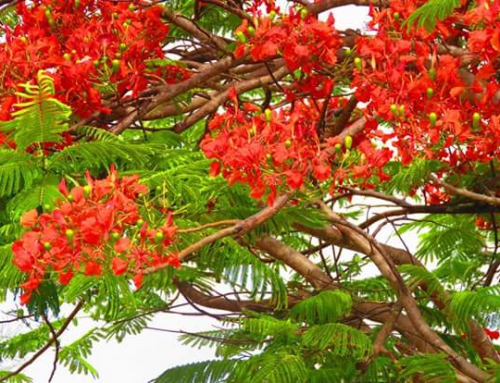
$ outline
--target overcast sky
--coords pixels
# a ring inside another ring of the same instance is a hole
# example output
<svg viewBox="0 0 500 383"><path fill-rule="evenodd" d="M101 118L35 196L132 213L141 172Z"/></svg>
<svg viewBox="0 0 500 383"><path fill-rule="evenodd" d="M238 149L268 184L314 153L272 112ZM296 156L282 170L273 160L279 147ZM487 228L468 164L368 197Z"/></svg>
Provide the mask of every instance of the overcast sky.
<svg viewBox="0 0 500 383"><path fill-rule="evenodd" d="M91 382L106 383L144 383L160 374L168 368L188 363L210 359L214 357L212 349L196 349L181 345L177 339L178 335L170 333L149 330L145 330L142 334L135 336L129 336L120 344L114 341L97 343L93 350L93 354L89 358L89 362L98 370L100 377L96 380L84 375L72 375L62 366L58 366L53 383L87 383ZM190 332L197 332L212 329L216 322L209 318L163 314L157 316L150 326L174 330L182 330ZM334 13L337 29L341 30L349 28L362 29L367 20L367 8L348 6L337 9ZM33 378L34 383L46 383L51 372L54 358L54 351L47 352L24 372ZM71 327L61 338L62 345L68 344L92 328L93 322L89 320L81 319L77 328ZM7 335L8 329L2 328L0 335ZM4 368L12 366L1 366Z"/></svg>

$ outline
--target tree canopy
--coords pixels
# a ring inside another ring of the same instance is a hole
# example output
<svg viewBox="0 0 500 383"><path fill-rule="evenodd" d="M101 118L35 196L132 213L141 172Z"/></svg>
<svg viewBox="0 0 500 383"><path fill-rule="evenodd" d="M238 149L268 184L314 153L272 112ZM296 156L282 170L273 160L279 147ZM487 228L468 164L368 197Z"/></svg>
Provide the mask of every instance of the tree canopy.
<svg viewBox="0 0 500 383"><path fill-rule="evenodd" d="M216 348L216 359L168 369L158 377L144 375L144 381L185 383L500 382L499 328L500 296L499 212L500 208L500 0L319 0L315 1L233 0L108 1L104 0L0 0L0 298L12 308L0 325L27 324L20 333L0 339L0 362L15 361L18 367L0 371L0 382L31 382L24 370L48 349L56 349L51 381L61 364L73 372L99 377L88 358L95 343L142 333L157 313L175 312L178 305L188 305L201 316L218 319L220 329L180 336L187 345ZM332 11L347 4L368 10L370 20L364 30L338 29ZM75 342L65 342L65 333L81 315L91 316L96 326Z"/></svg>

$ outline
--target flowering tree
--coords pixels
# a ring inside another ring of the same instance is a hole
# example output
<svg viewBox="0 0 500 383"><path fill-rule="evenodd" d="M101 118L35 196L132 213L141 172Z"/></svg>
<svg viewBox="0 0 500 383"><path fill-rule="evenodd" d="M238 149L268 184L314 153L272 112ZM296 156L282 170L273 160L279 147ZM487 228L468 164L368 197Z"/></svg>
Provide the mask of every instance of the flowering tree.
<svg viewBox="0 0 500 383"><path fill-rule="evenodd" d="M226 325L220 330L184 335L185 342L216 348L219 359L167 370L153 382L438 382L500 382L498 330L500 256L499 252L500 166L500 0L414 0L222 1L0 0L0 207L0 290L2 299L16 306L1 323L29 323L30 329L0 342L0 360L21 358L16 369L0 372L0 382L29 382L23 371L48 349L56 349L52 379L60 363L74 372L98 375L86 359L96 341L140 333L156 315L185 301L202 315L212 316ZM332 10L347 5L369 8L370 20L365 31L337 30ZM97 326L72 344L65 341L64 333L82 313L95 319ZM390 233L397 247L386 244L385 234Z"/></svg>

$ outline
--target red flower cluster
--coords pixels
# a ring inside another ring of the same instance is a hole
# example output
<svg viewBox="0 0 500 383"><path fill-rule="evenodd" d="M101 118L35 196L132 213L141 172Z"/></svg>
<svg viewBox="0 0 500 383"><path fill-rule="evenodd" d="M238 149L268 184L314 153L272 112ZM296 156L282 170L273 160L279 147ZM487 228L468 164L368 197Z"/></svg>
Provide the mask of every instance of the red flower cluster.
<svg viewBox="0 0 500 383"><path fill-rule="evenodd" d="M0 119L9 120L15 98L12 94L17 84L31 81L40 69L50 70L54 79L60 100L72 107L79 116L87 116L96 110L108 111L102 104L103 95L120 98L126 96L130 91L135 94L144 89L151 80L148 74L161 77L170 82L177 82L189 75L184 69L172 66L158 68L152 60L164 58L162 46L169 29L160 18L161 8L144 1L122 1L118 2L99 0L37 0L32 2L22 1L18 2L17 11L19 22L15 28L11 29L4 25L6 40L0 46L0 61L2 68L0 79L0 96L2 100L0 107Z"/></svg>
<svg viewBox="0 0 500 383"><path fill-rule="evenodd" d="M88 185L75 187L69 192L64 181L60 184L60 191L66 198L57 203L57 208L49 213L38 214L36 210L29 211L21 218L21 224L30 230L24 233L21 239L13 244L14 264L23 272L28 273L28 280L20 286L24 291L20 299L23 304L29 302L33 291L37 289L43 278L57 275L61 284L68 284L75 274L82 273L89 276L98 276L108 272L118 275L131 274L136 287L140 287L144 269L161 264L168 264L176 267L180 266L178 258L167 250L173 242L176 232L170 214L163 225L157 229L152 228L142 219L136 200L148 191L146 186L139 183L138 176L126 176L119 178L117 172L112 168L108 178L101 180L94 180L87 174Z"/></svg>
<svg viewBox="0 0 500 383"><path fill-rule="evenodd" d="M305 87L319 88L321 92L316 97L323 97L331 92L333 85L332 80L325 76L320 76L312 73L330 65L334 65L337 61L337 51L341 45L341 41L337 32L334 27L334 20L331 14L327 22L320 21L314 17L292 12L275 20L275 16L264 17L256 21L256 28L251 27L246 19L235 33L241 43L236 49L235 56L240 57L249 52L254 61L264 61L277 56L282 56L291 72L299 69L305 74L305 78L296 79Z"/></svg>
<svg viewBox="0 0 500 383"><path fill-rule="evenodd" d="M231 185L237 182L249 184L252 198L260 198L268 191L268 203L272 204L279 187L283 186L293 190L299 189L306 183L327 181L332 175L333 160L344 161L354 165L354 177L367 179L374 173L384 174L380 170L390 158L390 153L387 149L377 150L364 140L358 146L369 155L350 163L338 139L330 139L327 144L321 144L318 135L318 125L321 117L321 101L316 109L315 105L306 101L296 101L293 108L283 108L275 111L267 110L263 113L256 112L257 108L251 104L245 104L240 108L235 98L235 107L227 107L225 112L214 117L208 126L214 134L206 136L200 145L206 156L218 160L212 163L211 174L216 175L221 172ZM343 182L337 178L336 184ZM333 100L332 105L336 104L338 100Z"/></svg>
<svg viewBox="0 0 500 383"><path fill-rule="evenodd" d="M408 28L404 21L424 2L411 0L391 1L390 7L371 12L373 19L371 25L376 33L373 37L360 37L357 41L353 87L359 100L368 103L366 112L367 118L388 120L394 129L382 136L390 140L403 163L408 163L415 157L437 159L458 171L470 171L469 161L486 162L498 157L500 145L500 79L498 75L498 60L500 56L500 0L479 0L473 8L459 7L453 15L442 21L438 21L435 32L429 32L422 27Z"/></svg>

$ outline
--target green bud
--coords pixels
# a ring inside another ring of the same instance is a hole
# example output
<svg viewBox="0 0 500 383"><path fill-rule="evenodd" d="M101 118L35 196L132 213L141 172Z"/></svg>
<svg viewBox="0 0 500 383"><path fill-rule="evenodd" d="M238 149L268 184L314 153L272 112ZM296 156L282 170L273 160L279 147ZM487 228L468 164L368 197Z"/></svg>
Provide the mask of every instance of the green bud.
<svg viewBox="0 0 500 383"><path fill-rule="evenodd" d="M400 16L399 12L396 12L393 14L394 18L395 21L399 21L400 17Z"/></svg>
<svg viewBox="0 0 500 383"><path fill-rule="evenodd" d="M352 137L348 135L348 136L345 137L344 141L346 149L349 150L352 148L353 141Z"/></svg>
<svg viewBox="0 0 500 383"><path fill-rule="evenodd" d="M46 204L43 205L44 212L45 211L50 211L51 209L51 205L46 203Z"/></svg>
<svg viewBox="0 0 500 383"><path fill-rule="evenodd" d="M431 112L429 115L429 120L431 127L435 127L436 126L437 118L437 114L435 112Z"/></svg>
<svg viewBox="0 0 500 383"><path fill-rule="evenodd" d="M139 227L143 227L142 226L144 223L145 222L141 219L140 218L137 222L137 226Z"/></svg>
<svg viewBox="0 0 500 383"><path fill-rule="evenodd" d="M308 10L306 8L302 8L300 12L301 19L305 19L306 18L308 14Z"/></svg>
<svg viewBox="0 0 500 383"><path fill-rule="evenodd" d="M334 149L335 147L336 152L340 154L342 151L342 144L338 143L336 145L335 143Z"/></svg>
<svg viewBox="0 0 500 383"><path fill-rule="evenodd" d="M348 55L348 57L352 55L352 49L350 48L346 48L345 53L347 57Z"/></svg>
<svg viewBox="0 0 500 383"><path fill-rule="evenodd" d="M266 122L270 123L272 119L272 111L269 109L265 109L265 114Z"/></svg>
<svg viewBox="0 0 500 383"><path fill-rule="evenodd" d="M71 195L68 195L67 199L69 202L73 202L74 201L74 197L70 194Z"/></svg>
<svg viewBox="0 0 500 383"><path fill-rule="evenodd" d="M81 1L82 0L75 0L75 8L78 9L80 5Z"/></svg>
<svg viewBox="0 0 500 383"><path fill-rule="evenodd" d="M43 246L46 251L49 251L51 248L51 244L49 242L45 242L44 241Z"/></svg>
<svg viewBox="0 0 500 383"><path fill-rule="evenodd" d="M290 148L292 145L292 141L290 140L286 140L285 142L285 146L286 148Z"/></svg>
<svg viewBox="0 0 500 383"><path fill-rule="evenodd" d="M115 55L115 59L119 59L118 60L122 58L122 54L121 52L117 52Z"/></svg>
<svg viewBox="0 0 500 383"><path fill-rule="evenodd" d="M274 10L269 13L269 19L272 21L270 22L274 21L275 18L277 14Z"/></svg>
<svg viewBox="0 0 500 383"><path fill-rule="evenodd" d="M117 73L119 69L120 65L120 60L116 59L115 59L113 60L112 61L112 68L113 72Z"/></svg>
<svg viewBox="0 0 500 383"><path fill-rule="evenodd" d="M255 128L253 127L249 129L249 134L250 136L254 136L256 132Z"/></svg>
<svg viewBox="0 0 500 383"><path fill-rule="evenodd" d="M129 8L129 10L133 12L134 11L138 8L134 5L132 4L130 4L128 8Z"/></svg>
<svg viewBox="0 0 500 383"><path fill-rule="evenodd" d="M242 43L246 43L247 41L247 39L245 35L242 31L238 31L236 34L237 39Z"/></svg>
<svg viewBox="0 0 500 383"><path fill-rule="evenodd" d="M426 94L428 99L431 99L433 97L434 93L434 89L429 87L428 89L427 87Z"/></svg>
<svg viewBox="0 0 500 383"><path fill-rule="evenodd" d="M272 161L273 157L271 153L266 153L266 159L270 161L271 159Z"/></svg>
<svg viewBox="0 0 500 383"><path fill-rule="evenodd" d="M65 232L65 234L68 240L72 240L74 236L74 231L71 229L67 229Z"/></svg>
<svg viewBox="0 0 500 383"><path fill-rule="evenodd" d="M356 69L361 70L362 70L362 59L358 57L357 56L354 60L354 62Z"/></svg>
<svg viewBox="0 0 500 383"><path fill-rule="evenodd" d="M67 61L69 61L71 59L71 55L69 53L65 53L63 56L63 59Z"/></svg>
<svg viewBox="0 0 500 383"><path fill-rule="evenodd" d="M251 26L250 25L247 29L248 32L250 36L254 36L256 31L255 32L255 28Z"/></svg>
<svg viewBox="0 0 500 383"><path fill-rule="evenodd" d="M164 236L164 234L160 231L156 233L154 237L155 243L159 243L163 240Z"/></svg>
<svg viewBox="0 0 500 383"><path fill-rule="evenodd" d="M473 128L475 129L479 128L479 126L481 119L481 115L479 113L475 112L473 115Z"/></svg>
<svg viewBox="0 0 500 383"><path fill-rule="evenodd" d="M121 44L120 42L119 49L122 53L123 52L127 49L127 45L126 44L122 42Z"/></svg>
<svg viewBox="0 0 500 383"><path fill-rule="evenodd" d="M435 80L436 78L436 69L434 68L430 68L428 72L429 77L431 80Z"/></svg>
<svg viewBox="0 0 500 383"><path fill-rule="evenodd" d="M398 106L395 104L391 104L390 107L390 111L397 117L399 114Z"/></svg>
<svg viewBox="0 0 500 383"><path fill-rule="evenodd" d="M117 232L112 232L111 235L112 239L116 240L120 238L120 234Z"/></svg>
<svg viewBox="0 0 500 383"><path fill-rule="evenodd" d="M100 61L98 60L94 60L93 64L95 68L98 68L100 64Z"/></svg>
<svg viewBox="0 0 500 383"><path fill-rule="evenodd" d="M404 105L400 105L399 108L399 113L401 117L405 117L405 107Z"/></svg>
<svg viewBox="0 0 500 383"><path fill-rule="evenodd" d="M83 188L84 196L87 197L91 194L92 189L90 185L85 185Z"/></svg>

